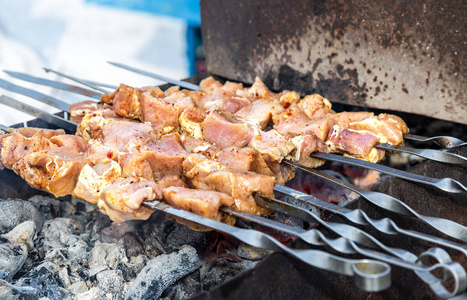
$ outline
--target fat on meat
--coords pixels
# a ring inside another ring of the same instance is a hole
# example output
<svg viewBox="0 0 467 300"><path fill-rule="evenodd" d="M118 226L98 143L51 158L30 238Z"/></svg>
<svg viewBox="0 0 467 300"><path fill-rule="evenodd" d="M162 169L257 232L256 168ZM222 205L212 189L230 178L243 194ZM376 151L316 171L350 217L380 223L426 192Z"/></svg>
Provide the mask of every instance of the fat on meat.
<svg viewBox="0 0 467 300"><path fill-rule="evenodd" d="M203 132L204 139L210 143L219 146L221 149L232 146L242 147L246 146L254 135L254 129L248 124L236 121L232 116L232 118L215 110L209 112L201 125Z"/></svg>
<svg viewBox="0 0 467 300"><path fill-rule="evenodd" d="M184 187L169 187L164 189L163 194L164 200L169 204L177 208L185 210L207 218L213 219L218 221L222 220L223 216L219 211L220 206L233 206L235 203L234 199L228 194L214 191L212 191L186 188Z"/></svg>
<svg viewBox="0 0 467 300"><path fill-rule="evenodd" d="M108 159L104 159L92 166L89 164L84 165L80 172L76 185L73 191L73 197L80 198L94 204L98 203L105 188L109 186L122 176L121 166L115 161Z"/></svg>
<svg viewBox="0 0 467 300"><path fill-rule="evenodd" d="M273 188L275 184L275 181L273 177L259 174L253 172L243 171L232 169L223 169L212 173L205 178L205 182L209 189L229 194L234 198L236 208L243 211L259 215L269 213L270 211L257 205L254 199L253 194L256 192L269 196L273 196Z"/></svg>
<svg viewBox="0 0 467 300"><path fill-rule="evenodd" d="M164 136L158 140L153 140L139 147L139 151L133 151L129 153L123 153L119 155L119 161L122 166L122 172L124 176L140 176L148 180L152 178L157 180L166 175L174 175L181 176L182 172L182 164L188 154L182 145L178 134L173 133Z"/></svg>
<svg viewBox="0 0 467 300"><path fill-rule="evenodd" d="M278 132L273 129L268 131L264 131L257 135L250 141L249 146L259 152L264 157L266 161L275 162L281 162L295 147L293 143L288 140Z"/></svg>
<svg viewBox="0 0 467 300"><path fill-rule="evenodd" d="M363 157L369 154L372 148L378 143L379 139L375 135L357 131L341 128L336 124L332 129L326 142L326 144L330 152L343 153L351 154L359 157Z"/></svg>
<svg viewBox="0 0 467 300"><path fill-rule="evenodd" d="M284 106L277 101L257 100L239 110L235 114L237 117L257 123L263 130L266 126L272 121L272 116L280 113L284 110Z"/></svg>
<svg viewBox="0 0 467 300"><path fill-rule="evenodd" d="M74 149L65 147L61 147L52 150L35 152L31 153L24 158L24 163L21 170L15 170L21 177L25 179L28 184L36 188L47 191L58 197L64 196L72 193L76 185L77 180L82 167L87 164L87 160L85 156Z"/></svg>
<svg viewBox="0 0 467 300"><path fill-rule="evenodd" d="M404 135L409 132L409 130L405 122L399 117L394 115L388 114L381 114L376 117L369 118L356 122L351 123L349 126L350 129L370 132L375 135L379 137L379 142L384 143L388 143L394 145L398 145L402 143Z"/></svg>
<svg viewBox="0 0 467 300"><path fill-rule="evenodd" d="M282 113L273 117L274 126L272 127L287 138L291 138L297 135L301 135L309 131L315 134L319 138L325 142L330 130L336 123L336 121L330 118L326 117L319 119L314 120L309 118L301 109L294 105Z"/></svg>
<svg viewBox="0 0 467 300"><path fill-rule="evenodd" d="M199 154L190 154L183 163L183 173L193 188L208 190L210 189L206 182L206 177L212 173L227 168L222 164L206 157L206 156Z"/></svg>
<svg viewBox="0 0 467 300"><path fill-rule="evenodd" d="M331 109L332 106L330 101L320 95L316 94L311 94L313 95L308 95L301 99L297 104L297 105L308 117L312 119L321 118L325 117L328 114L333 112Z"/></svg>
<svg viewBox="0 0 467 300"><path fill-rule="evenodd" d="M293 161L301 164L307 167L316 168L322 166L325 162L325 160L320 159L312 157L309 155L317 151L322 152L328 152L327 146L325 144L322 140L316 137L317 136L310 132L302 135L298 135L291 139L290 141L294 144L295 148L288 156L289 159Z"/></svg>

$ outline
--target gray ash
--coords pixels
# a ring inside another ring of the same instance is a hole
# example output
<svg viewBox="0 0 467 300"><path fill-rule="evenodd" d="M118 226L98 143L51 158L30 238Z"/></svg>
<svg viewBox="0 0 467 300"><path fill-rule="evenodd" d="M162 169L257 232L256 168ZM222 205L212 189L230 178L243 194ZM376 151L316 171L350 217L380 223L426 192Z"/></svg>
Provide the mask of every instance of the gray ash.
<svg viewBox="0 0 467 300"><path fill-rule="evenodd" d="M243 244L217 232L196 232L183 225L167 219L164 213L155 212L148 221L130 221L119 224L113 223L93 205L78 199L58 199L46 196L35 196L28 201L13 199L0 200L0 211L9 215L0 222L0 274L0 299L184 299L194 296L215 286L245 270L253 268L258 261L269 253Z"/></svg>

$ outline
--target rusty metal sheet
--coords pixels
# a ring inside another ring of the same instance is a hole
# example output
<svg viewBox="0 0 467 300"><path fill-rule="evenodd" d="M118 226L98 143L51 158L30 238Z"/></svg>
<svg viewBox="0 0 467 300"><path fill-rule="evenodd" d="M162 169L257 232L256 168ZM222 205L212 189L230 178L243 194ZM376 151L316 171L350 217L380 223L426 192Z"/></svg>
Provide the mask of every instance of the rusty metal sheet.
<svg viewBox="0 0 467 300"><path fill-rule="evenodd" d="M334 102L414 113L436 118L467 124L467 29L467 1L437 1L433 0L395 1L390 0L376 1L354 0L345 1L331 0L327 1L309 0L284 1L246 0L233 1L223 0L201 0L202 30L208 69L212 73L231 79L251 83L257 75L270 87L276 89L295 89L304 94L318 92Z"/></svg>

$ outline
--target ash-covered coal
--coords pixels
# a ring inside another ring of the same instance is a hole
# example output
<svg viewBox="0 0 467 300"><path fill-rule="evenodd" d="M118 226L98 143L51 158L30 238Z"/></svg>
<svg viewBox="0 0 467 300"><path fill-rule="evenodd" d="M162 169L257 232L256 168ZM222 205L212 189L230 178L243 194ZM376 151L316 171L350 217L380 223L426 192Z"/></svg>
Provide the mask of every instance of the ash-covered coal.
<svg viewBox="0 0 467 300"><path fill-rule="evenodd" d="M44 196L35 196L27 201L15 199L0 200L0 212L11 214L9 220L0 220L0 264L0 299L186 299L210 288L254 266L259 260L270 252L252 248L214 232L198 232L167 218L164 213L155 212L148 221L130 221L119 224L113 223L93 205L78 199L60 199Z"/></svg>

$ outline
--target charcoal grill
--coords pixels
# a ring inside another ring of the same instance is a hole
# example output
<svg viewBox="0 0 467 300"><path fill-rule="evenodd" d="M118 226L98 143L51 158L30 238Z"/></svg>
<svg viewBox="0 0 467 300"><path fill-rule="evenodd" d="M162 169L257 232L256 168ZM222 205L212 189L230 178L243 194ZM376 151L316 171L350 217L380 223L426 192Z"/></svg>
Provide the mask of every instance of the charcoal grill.
<svg viewBox="0 0 467 300"><path fill-rule="evenodd" d="M208 295L199 295L198 300L205 297L222 298L231 298L239 296L243 298L257 298L259 294L267 298L280 299L292 297L307 298L311 297L330 298L341 297L345 295L351 297L364 297L368 294L355 288L351 279L343 276L305 267L292 258L281 254L274 254L263 262L254 270L210 291ZM447 194L432 188L395 179L390 179L382 184L378 190L402 200L410 206L416 208L421 214L446 217L461 224L465 224L465 193L457 194ZM397 296L420 297L424 295L434 296L428 288L412 273L396 267L393 273L393 284L390 290L372 294L372 297L384 299ZM418 174L440 178L451 177L465 185L466 167L456 165L448 168L444 165L430 161L419 165L410 171L414 174ZM376 219L387 216L394 220L404 228L411 228L434 235L438 234L420 221L409 220L374 207L359 199L348 206L348 208L359 208L363 210L371 217ZM395 238L384 236L381 240L388 244L396 247L401 241L400 237ZM455 252L450 253L456 261L461 261L465 266L465 257ZM414 251L420 252L429 247L428 243L420 244ZM466 156L466 146L458 150L459 155ZM197 84L200 78L195 77L187 80ZM208 1L203 1L202 5L205 7L209 5ZM223 72L215 72L215 74L226 76ZM42 122L35 119L30 125L35 126L34 122ZM294 89L295 85L290 85L287 89ZM5 178L9 178L8 172L4 172ZM241 80L248 81L247 75ZM210 10L203 10L205 15ZM11 194L3 197L14 197ZM410 242L409 238L402 242ZM413 116L405 119L409 121ZM424 122L431 122L427 118ZM7 179L1 181L7 182Z"/></svg>

